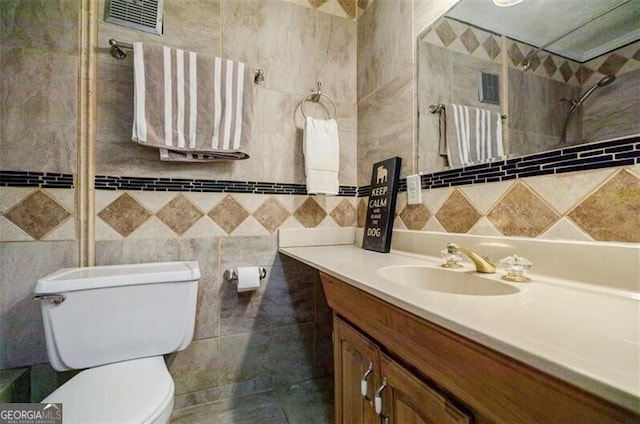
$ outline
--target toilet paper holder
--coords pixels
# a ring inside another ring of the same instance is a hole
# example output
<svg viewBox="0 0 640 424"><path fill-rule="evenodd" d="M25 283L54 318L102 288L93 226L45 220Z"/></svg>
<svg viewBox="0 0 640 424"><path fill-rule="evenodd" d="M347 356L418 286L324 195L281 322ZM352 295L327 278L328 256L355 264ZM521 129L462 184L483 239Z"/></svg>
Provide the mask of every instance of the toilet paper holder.
<svg viewBox="0 0 640 424"><path fill-rule="evenodd" d="M237 280L238 276L237 271L236 269L228 269L224 271L223 276L224 280L229 281ZM262 267L259 267L259 275L261 280L265 278L267 274L266 268Z"/></svg>

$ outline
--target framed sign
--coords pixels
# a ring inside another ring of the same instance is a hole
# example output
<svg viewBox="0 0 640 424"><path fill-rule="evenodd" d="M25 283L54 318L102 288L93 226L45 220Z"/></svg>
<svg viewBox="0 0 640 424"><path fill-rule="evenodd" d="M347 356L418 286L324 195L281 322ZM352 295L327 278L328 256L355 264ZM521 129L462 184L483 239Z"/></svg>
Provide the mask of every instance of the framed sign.
<svg viewBox="0 0 640 424"><path fill-rule="evenodd" d="M368 200L363 242L364 249L386 253L390 251L391 238L394 218L398 183L401 163L401 158L395 157L373 164L371 183L371 193Z"/></svg>

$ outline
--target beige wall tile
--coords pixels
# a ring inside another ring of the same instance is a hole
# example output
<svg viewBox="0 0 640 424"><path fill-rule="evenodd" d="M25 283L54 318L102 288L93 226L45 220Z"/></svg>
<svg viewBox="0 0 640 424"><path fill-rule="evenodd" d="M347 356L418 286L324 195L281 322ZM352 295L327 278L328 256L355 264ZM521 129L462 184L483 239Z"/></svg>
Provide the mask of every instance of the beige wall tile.
<svg viewBox="0 0 640 424"><path fill-rule="evenodd" d="M480 214L458 188L456 189L443 205L436 215L437 219L448 232L461 233L467 232L478 220L481 216Z"/></svg>
<svg viewBox="0 0 640 424"><path fill-rule="evenodd" d="M413 56L412 17L412 0L376 0L369 5L359 19L358 26L358 99L361 100L393 79L399 73L412 63Z"/></svg>
<svg viewBox="0 0 640 424"><path fill-rule="evenodd" d="M358 103L358 186L370 185L372 167L374 163L395 156L403 157L400 176L404 177L413 171L413 110L413 67L408 67L399 74L388 84L379 89L375 93Z"/></svg>
<svg viewBox="0 0 640 424"><path fill-rule="evenodd" d="M534 237L538 236L551 227L560 217L554 210L522 182L516 182L509 190L499 202L491 210L486 216L504 235L511 236L519 236Z"/></svg>
<svg viewBox="0 0 640 424"><path fill-rule="evenodd" d="M8 0L0 2L0 28L2 28L2 37L0 37L0 48L22 48L76 52L78 43L77 26L79 10L78 2L73 0L59 0L55 1L43 0L12 1Z"/></svg>
<svg viewBox="0 0 640 424"><path fill-rule="evenodd" d="M17 241L33 241L33 237L19 227L3 216L0 215L0 242Z"/></svg>
<svg viewBox="0 0 640 424"><path fill-rule="evenodd" d="M175 383L175 394L179 395L218 386L220 374L220 347L218 338L208 338L210 339L195 340L183 351L174 353L168 356L167 365Z"/></svg>
<svg viewBox="0 0 640 424"><path fill-rule="evenodd" d="M605 169L585 172L579 172L529 178L526 181L528 185L551 205L555 209L561 213L565 213L569 210L574 207L590 193L602 184L617 171L614 169Z"/></svg>
<svg viewBox="0 0 640 424"><path fill-rule="evenodd" d="M301 94L315 86L314 57L313 49L315 34L315 10L282 1L240 0L225 0L222 6L224 19L223 56L242 61L263 68L266 75L264 87L284 92Z"/></svg>
<svg viewBox="0 0 640 424"><path fill-rule="evenodd" d="M357 99L355 82L357 69L356 60L356 21L344 19L326 14L316 14L316 31L315 54L316 61L315 72L317 80L321 81L325 90L337 101L343 103L355 104Z"/></svg>
<svg viewBox="0 0 640 424"><path fill-rule="evenodd" d="M36 190L31 194L4 213L5 217L36 240L41 239L70 218L72 217L71 212L66 209L53 199L42 191Z"/></svg>
<svg viewBox="0 0 640 424"><path fill-rule="evenodd" d="M621 170L604 184L582 201L578 206L568 213L569 217L595 239L601 241L611 241L640 242L640 179L626 170Z"/></svg>
<svg viewBox="0 0 640 424"><path fill-rule="evenodd" d="M26 50L10 49L0 49L0 74L4 76L0 82L0 91L5 99L0 106L0 170L21 170L74 173L76 169L76 119L77 105L76 92L78 72L77 56L53 52L34 53Z"/></svg>
<svg viewBox="0 0 640 424"><path fill-rule="evenodd" d="M583 230L568 218L563 217L545 232L541 236L541 238L555 240L570 240L589 241L593 241L593 237L590 236Z"/></svg>
<svg viewBox="0 0 640 424"><path fill-rule="evenodd" d="M76 243L72 241L49 241L45 242L0 242L0 303L0 314L2 321L0 352L0 369L24 366L47 362L47 358L41 316L40 305L32 300L33 289L38 279L61 268L75 266L77 261L77 252Z"/></svg>

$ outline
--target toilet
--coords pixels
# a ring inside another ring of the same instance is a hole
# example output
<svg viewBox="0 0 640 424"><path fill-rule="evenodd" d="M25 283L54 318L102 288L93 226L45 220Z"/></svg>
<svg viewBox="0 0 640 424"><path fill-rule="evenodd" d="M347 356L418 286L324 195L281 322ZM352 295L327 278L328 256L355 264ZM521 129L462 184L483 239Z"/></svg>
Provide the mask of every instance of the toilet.
<svg viewBox="0 0 640 424"><path fill-rule="evenodd" d="M41 402L46 403L62 403L63 423L163 424L168 422L173 408L174 384L162 355L186 349L193 337L197 296L197 285L200 274L198 262L185 261L119 265L61 269L39 280L34 291L34 299L40 300L48 355L52 367L59 371L84 369Z"/></svg>

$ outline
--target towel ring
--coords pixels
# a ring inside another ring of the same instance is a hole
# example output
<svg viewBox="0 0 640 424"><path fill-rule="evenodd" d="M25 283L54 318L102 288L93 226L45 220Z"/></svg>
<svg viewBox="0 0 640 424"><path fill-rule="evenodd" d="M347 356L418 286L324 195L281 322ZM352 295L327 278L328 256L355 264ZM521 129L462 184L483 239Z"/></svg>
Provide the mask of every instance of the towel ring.
<svg viewBox="0 0 640 424"><path fill-rule="evenodd" d="M329 100L333 108L333 119L337 119L337 108L335 102L332 97L322 92L321 91L321 82L317 81L317 90L312 92L308 94L302 99L301 106L301 113L306 120L307 116L304 109L304 105L307 100L310 100L316 103L318 103L321 97L323 96Z"/></svg>

